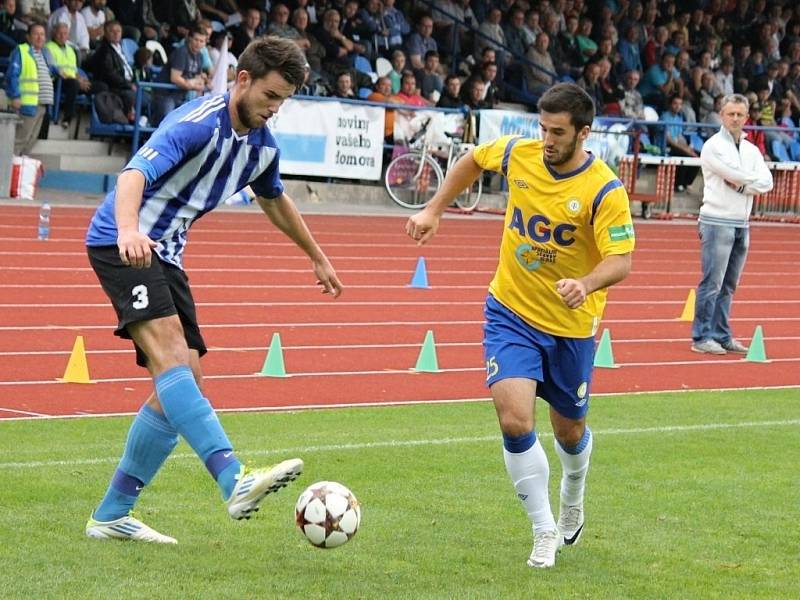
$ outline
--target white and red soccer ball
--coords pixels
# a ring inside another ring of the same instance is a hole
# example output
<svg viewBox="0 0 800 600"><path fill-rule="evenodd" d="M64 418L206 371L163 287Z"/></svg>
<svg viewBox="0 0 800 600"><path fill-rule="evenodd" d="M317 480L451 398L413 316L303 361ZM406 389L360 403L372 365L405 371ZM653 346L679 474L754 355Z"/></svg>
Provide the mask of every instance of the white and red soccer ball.
<svg viewBox="0 0 800 600"><path fill-rule="evenodd" d="M353 537L358 530L361 519L360 503L348 488L338 482L322 481L310 485L298 498L295 508L295 515L297 526L312 545L322 548L333 548L343 545Z"/></svg>

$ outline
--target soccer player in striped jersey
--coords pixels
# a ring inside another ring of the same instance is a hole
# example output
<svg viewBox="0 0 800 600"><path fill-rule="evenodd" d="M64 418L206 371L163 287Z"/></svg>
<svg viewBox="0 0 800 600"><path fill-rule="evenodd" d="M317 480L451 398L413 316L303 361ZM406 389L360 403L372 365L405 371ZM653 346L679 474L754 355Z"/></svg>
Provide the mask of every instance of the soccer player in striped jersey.
<svg viewBox="0 0 800 600"><path fill-rule="evenodd" d="M490 286L485 308L484 345L488 381L501 429L505 466L533 526L534 544L527 564L540 568L553 567L559 546L577 543L584 526L584 489L592 446L592 433L586 425L595 336L604 308L608 287L624 279L630 271L634 237L627 195L623 186L606 164L583 148L594 117L593 101L575 84L559 84L549 89L538 101L541 141L508 135L480 145L453 166L427 208L408 219L406 232L421 245L436 233L443 210L485 170L500 172L508 178L509 195L498 267ZM549 403L556 453L562 465L559 520L555 522L548 495L549 463L535 432L534 408L537 395Z"/></svg>
<svg viewBox="0 0 800 600"><path fill-rule="evenodd" d="M249 518L264 497L295 479L303 469L302 459L289 459L269 468L247 469L240 462L209 401L203 396L200 357L207 351L198 326L194 302L181 262L189 228L196 220L241 189L250 188L266 217L309 256L317 282L335 298L342 292L342 284L284 188L279 175L279 148L265 124L304 81L305 57L292 41L276 38L258 38L240 56L234 85L228 94L196 99L171 112L147 143L133 157L118 178L116 189L109 193L93 217L86 238L88 257L119 318L116 335L133 340L139 364L150 370L155 389L136 416L129 431L122 457L105 495L86 524L87 536L102 539L126 539L175 544L175 539L156 531L129 514L143 488L148 485L177 443L179 433L197 453L217 483L230 516L235 519Z"/></svg>

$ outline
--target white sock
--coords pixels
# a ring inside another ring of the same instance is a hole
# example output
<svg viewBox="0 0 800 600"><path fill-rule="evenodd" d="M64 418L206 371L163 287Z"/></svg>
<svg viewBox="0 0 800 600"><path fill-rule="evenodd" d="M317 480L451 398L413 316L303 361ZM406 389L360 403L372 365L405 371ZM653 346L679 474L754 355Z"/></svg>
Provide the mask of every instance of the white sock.
<svg viewBox="0 0 800 600"><path fill-rule="evenodd" d="M593 444L593 437L588 427L585 430L584 437L578 445L578 448L582 447L580 452L576 454L565 451L559 442L555 440L555 449L562 466L562 476L560 490L560 500L562 505L573 506L583 504L586 476L588 471Z"/></svg>
<svg viewBox="0 0 800 600"><path fill-rule="evenodd" d="M557 529L550 505L548 489L549 471L549 464L541 443L537 440L532 447L522 453L513 453L504 448L504 459L507 471L514 485L516 492L533 524L534 533Z"/></svg>

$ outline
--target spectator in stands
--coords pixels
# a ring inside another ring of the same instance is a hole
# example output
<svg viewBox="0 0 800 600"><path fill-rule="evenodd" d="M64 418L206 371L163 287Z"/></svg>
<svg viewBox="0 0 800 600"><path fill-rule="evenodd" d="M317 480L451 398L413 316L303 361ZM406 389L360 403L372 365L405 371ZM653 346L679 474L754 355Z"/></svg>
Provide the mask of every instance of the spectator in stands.
<svg viewBox="0 0 800 600"><path fill-rule="evenodd" d="M391 90L391 80L386 76L382 76L377 79L372 93L365 99L371 102L376 102L390 104L396 102ZM393 144L394 134L394 124L395 114L393 109L386 109L384 113L384 143L389 144ZM391 157L391 151L389 148L387 158Z"/></svg>
<svg viewBox="0 0 800 600"><path fill-rule="evenodd" d="M465 104L461 96L461 80L457 74L451 72L445 79L443 92L436 106L440 108L451 108L458 109L463 108Z"/></svg>
<svg viewBox="0 0 800 600"><path fill-rule="evenodd" d="M512 9L507 23L504 28L504 36L506 41L506 45L511 52L510 63L514 63L517 59L516 57L525 57L529 45L527 36L525 30L525 13L519 6L515 5Z"/></svg>
<svg viewBox="0 0 800 600"><path fill-rule="evenodd" d="M757 92L763 88L767 88L768 92L768 96L773 102L777 102L785 95L783 86L778 75L779 71L779 66L778 62L771 62L767 67L765 73L761 76L752 81L751 86ZM763 103L760 99L759 101L763 106Z"/></svg>
<svg viewBox="0 0 800 600"><path fill-rule="evenodd" d="M68 24L69 30L69 40L80 53L82 59L86 58L90 50L90 38L88 29L83 16L80 11L83 3L82 0L63 0L63 6L51 14L48 23L48 28L52 35L55 24L60 22Z"/></svg>
<svg viewBox="0 0 800 600"><path fill-rule="evenodd" d="M107 21L104 25L104 38L85 65L86 70L91 72L93 79L93 87L95 92L108 91L121 98L126 115L132 115L135 99L136 86L133 71L133 65L129 64L121 48L122 26L118 21Z"/></svg>
<svg viewBox="0 0 800 600"><path fill-rule="evenodd" d="M490 107L483 98L485 91L485 85L481 79L476 77L468 79L464 87L464 93L463 97L464 103L469 110L476 110L489 109Z"/></svg>
<svg viewBox="0 0 800 600"><path fill-rule="evenodd" d="M715 98L721 94L716 87L716 81L712 72L703 72L701 79L701 84L700 89L697 95L697 104L695 110L698 121L705 122L708 114L714 110Z"/></svg>
<svg viewBox="0 0 800 600"><path fill-rule="evenodd" d="M576 37L581 54L582 61L585 63L592 59L596 54L598 50L598 45L591 36L593 25L591 18L587 17L582 17L580 21L578 33Z"/></svg>
<svg viewBox="0 0 800 600"><path fill-rule="evenodd" d="M409 70L405 70L402 74L401 87L400 91L395 95L397 99L398 103L414 106L424 107L431 106L431 103L421 96L418 91L416 79L414 73Z"/></svg>
<svg viewBox="0 0 800 600"><path fill-rule="evenodd" d="M138 42L143 38L147 40L157 40L161 38L166 38L169 31L169 19L164 19L164 24L157 18L153 4L154 0L108 0L108 5L118 22L122 25L124 37L133 39ZM162 5L170 5L165 1Z"/></svg>
<svg viewBox="0 0 800 600"><path fill-rule="evenodd" d="M260 33L261 21L261 12L256 8L248 8L245 12L241 23L229 29L233 35L232 53L238 57L252 40L256 38Z"/></svg>
<svg viewBox="0 0 800 600"><path fill-rule="evenodd" d="M317 78L322 74L322 62L326 54L325 49L319 41L309 30L310 18L306 8L299 7L292 10L291 23L298 34L298 46L303 49L312 72L310 76L313 80ZM304 39L306 43L299 43Z"/></svg>
<svg viewBox="0 0 800 600"><path fill-rule="evenodd" d="M372 59L376 58L378 54L383 55L388 54L390 46L389 41L389 31L383 17L381 0L366 0L364 6L359 9L357 15L367 32L372 45L373 54Z"/></svg>
<svg viewBox="0 0 800 600"><path fill-rule="evenodd" d="M103 26L107 20L114 20L114 13L106 6L107 0L91 0L81 11L83 17L86 24L89 35L91 48L95 48L103 38L104 32Z"/></svg>
<svg viewBox="0 0 800 600"><path fill-rule="evenodd" d="M675 67L675 56L667 51L662 57L660 64L652 65L646 72L639 86L645 104L653 107L658 111L664 110L668 104L667 100L673 93L683 97L683 84L678 71Z"/></svg>
<svg viewBox="0 0 800 600"><path fill-rule="evenodd" d="M638 71L630 71L624 75L623 96L620 102L620 112L622 116L639 120L644 120L644 103L641 95L637 88L641 76Z"/></svg>
<svg viewBox="0 0 800 600"><path fill-rule="evenodd" d="M0 57L7 57L17 45L25 41L25 30L19 27L15 18L16 6L16 0L3 0L0 3Z"/></svg>
<svg viewBox="0 0 800 600"><path fill-rule="evenodd" d="M721 61L719 70L715 71L715 77L718 89L721 91L721 94L726 96L734 93L734 79L733 74L734 66L734 62L732 58L723 58Z"/></svg>
<svg viewBox="0 0 800 600"><path fill-rule="evenodd" d="M739 94L724 98L722 105L722 128L704 144L701 155L704 183L703 200L698 221L700 238L702 246L701 257L702 278L697 288L694 319L692 326L692 351L711 354L746 353L749 349L734 338L729 322L731 302L745 263L749 244L748 224L754 195L767 192L773 188L772 176L758 150L742 133L747 107L747 99Z"/></svg>
<svg viewBox="0 0 800 600"><path fill-rule="evenodd" d="M349 71L342 71L337 77L334 89L333 96L341 98L352 99L356 99L356 94L354 90L353 78Z"/></svg>
<svg viewBox="0 0 800 600"><path fill-rule="evenodd" d="M554 62L549 52L550 38L547 33L543 32L537 36L534 45L530 47L527 53L527 58L532 64L526 64L525 69L525 73L528 91L536 96L539 96L556 83Z"/></svg>
<svg viewBox="0 0 800 600"><path fill-rule="evenodd" d="M686 121L682 111L683 105L683 98L677 94L673 94L669 99L668 109L660 115L660 120L668 124L664 129L667 148L671 156L684 157L698 157L698 153L690 145L685 135L683 125ZM693 166L677 166L675 180L675 192L683 192L692 185L700 168Z"/></svg>
<svg viewBox="0 0 800 600"><path fill-rule="evenodd" d="M398 48L393 51L391 57L392 70L387 74L392 83L392 94L396 94L400 91L402 80L402 73L404 72L406 64L406 57L404 51Z"/></svg>
<svg viewBox="0 0 800 600"><path fill-rule="evenodd" d="M287 4L280 2L276 2L271 5L271 10L269 22L266 31L266 35L270 35L290 39L294 39L298 38L296 29L289 24L290 10Z"/></svg>
<svg viewBox="0 0 800 600"><path fill-rule="evenodd" d="M49 54L51 71L57 77L61 79L61 93L60 104L62 113L60 120L60 124L64 129L68 129L75 114L75 105L77 96L81 93L88 94L91 89L91 82L79 72L77 55L73 47L68 43L69 33L69 25L63 22L57 22L54 26L52 33L52 39L46 43L45 48Z"/></svg>
<svg viewBox="0 0 800 600"><path fill-rule="evenodd" d="M424 57L429 50L438 51L438 45L436 41L432 36L433 28L433 20L430 14L424 13L417 20L415 32L409 35L406 41L406 50L410 66L414 70L421 70L424 66Z"/></svg>
<svg viewBox="0 0 800 600"><path fill-rule="evenodd" d="M598 82L601 91L602 111L596 113L599 114L616 117L620 116L620 102L624 95L617 82L617 78L613 75L610 61L606 58L601 58L596 61L590 61L596 63L599 69Z"/></svg>
<svg viewBox="0 0 800 600"><path fill-rule="evenodd" d="M383 0L383 5L382 18L388 32L388 40L390 52L394 53L394 51L401 48L403 44L403 38L410 33L411 28L403 12L395 7L395 0Z"/></svg>
<svg viewBox="0 0 800 600"><path fill-rule="evenodd" d="M640 38L639 40L640 31L638 27L630 25L624 34L624 38L620 40L617 47L620 53L621 62L620 67L625 73L632 70L643 71L643 66L640 54Z"/></svg>
<svg viewBox="0 0 800 600"><path fill-rule="evenodd" d="M525 20L524 29L526 36L526 45L529 49L534 44L537 37L543 31L540 22L540 12L535 9L529 9L525 14Z"/></svg>
<svg viewBox="0 0 800 600"><path fill-rule="evenodd" d="M763 130L767 152L777 161L786 161L789 157L788 155L792 140L785 132L773 130ZM761 108L761 114L757 124L766 127L778 127L777 103L772 97L769 88L765 85L763 85L756 90L759 105Z"/></svg>
<svg viewBox="0 0 800 600"><path fill-rule="evenodd" d="M583 68L583 73L576 83L580 87L590 96L594 104L595 110L595 114L600 115L604 113L603 93L599 83L600 67L597 62L589 62Z"/></svg>
<svg viewBox="0 0 800 600"><path fill-rule="evenodd" d="M11 109L19 115L20 119L16 126L16 134L13 154L20 155L27 154L41 135L47 136L45 126L49 107L53 102L54 94L49 65L45 56L44 46L46 39L45 26L39 23L34 23L29 26L26 43L21 44L12 52L5 79L5 90Z"/></svg>
<svg viewBox="0 0 800 600"><path fill-rule="evenodd" d="M482 63L478 76L484 84L483 95L482 99L486 105L486 108L495 108L500 99L500 91L496 82L498 74L498 65L494 62L489 61Z"/></svg>
<svg viewBox="0 0 800 600"><path fill-rule="evenodd" d="M196 26L191 29L187 43L183 46L174 49L167 63L159 74L157 81L161 83L171 83L179 88L178 90L154 90L152 122L157 127L166 115L175 108L197 95L202 95L205 90L208 79L202 69L202 62L200 52L207 44L207 34L205 30Z"/></svg>
<svg viewBox="0 0 800 600"><path fill-rule="evenodd" d="M434 105L436 104L442 92L444 84L442 76L439 74L440 64L439 54L435 51L428 51L425 56L424 67L422 70L415 73L417 80L417 86L420 91L420 95Z"/></svg>
<svg viewBox="0 0 800 600"><path fill-rule="evenodd" d="M700 129L700 135L704 140L708 138L716 132L722 124L721 116L720 113L722 105L722 101L725 96L719 95L714 98L714 102L712 110L706 114L702 122L706 124L715 126L715 128L705 127Z"/></svg>
<svg viewBox="0 0 800 600"><path fill-rule="evenodd" d="M505 33L501 25L502 13L499 8L494 7L489 9L486 19L480 23L474 43L474 55L477 60L480 60L483 49L486 47L494 48L497 55L497 63L504 66L510 57L506 55L502 47L506 44Z"/></svg>
<svg viewBox="0 0 800 600"><path fill-rule="evenodd" d="M345 37L352 41L354 46L351 52L365 57L373 63L375 55L372 39L372 32L369 27L359 16L359 0L345 0L344 6L341 18L340 28Z"/></svg>
<svg viewBox="0 0 800 600"><path fill-rule="evenodd" d="M220 23L226 26L232 15L236 14L240 10L235 0L201 0L197 4L198 9L204 18Z"/></svg>
<svg viewBox="0 0 800 600"><path fill-rule="evenodd" d="M342 33L340 29L341 16L337 10L329 7L324 13L322 22L315 31L315 36L325 49L326 53L322 64L323 72L331 81L335 81L336 76L343 70L349 69L351 65L350 55L355 49L355 44Z"/></svg>

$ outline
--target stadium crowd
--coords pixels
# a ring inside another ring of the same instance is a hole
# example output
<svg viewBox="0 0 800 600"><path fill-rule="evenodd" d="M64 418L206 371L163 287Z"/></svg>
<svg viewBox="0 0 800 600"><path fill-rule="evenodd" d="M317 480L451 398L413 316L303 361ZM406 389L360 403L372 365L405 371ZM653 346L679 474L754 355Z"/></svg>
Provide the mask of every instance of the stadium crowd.
<svg viewBox="0 0 800 600"><path fill-rule="evenodd" d="M359 98L422 106L474 109L491 108L504 101L534 106L536 98L557 81L575 81L590 94L600 115L646 119L650 106L668 126L664 141L672 154L695 156L713 128L686 129L684 123L720 124L719 104L723 96L737 91L750 99L749 124L776 128L749 134L764 156L777 160L800 160L800 142L794 129L800 116L800 3L789 0L440 0L435 2L383 0L87 0L0 0L0 56L6 60L5 89L12 108L31 121L27 137L46 138L55 90L60 93L58 122L67 129L81 95L93 94L102 121L134 122L133 103L137 82L148 80L175 84L176 90L157 89L146 96L147 113L141 122L157 125L165 114L184 101L209 89L220 52L227 51L228 81L232 81L237 57L254 37L266 34L290 38L304 51L309 65L301 94Z"/></svg>

